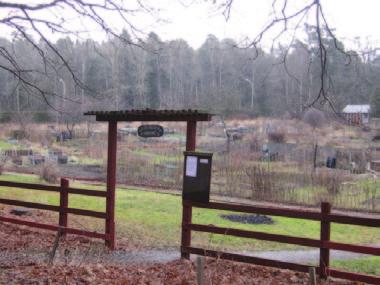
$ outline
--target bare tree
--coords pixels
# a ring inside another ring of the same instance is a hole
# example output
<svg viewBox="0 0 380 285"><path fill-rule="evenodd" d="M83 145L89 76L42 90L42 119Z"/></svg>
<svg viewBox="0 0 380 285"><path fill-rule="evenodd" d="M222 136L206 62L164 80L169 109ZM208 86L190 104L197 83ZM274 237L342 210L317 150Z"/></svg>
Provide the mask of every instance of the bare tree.
<svg viewBox="0 0 380 285"><path fill-rule="evenodd" d="M295 79L297 83L301 84L302 80L297 79L294 75L290 73L287 67L287 57L296 37L296 34L310 18L314 19L315 30L317 37L317 54L320 68L319 77L319 90L315 96L310 101L306 103L304 107L309 107L313 106L318 102L323 106L326 102L337 114L329 88L332 83L328 73L328 59L329 53L323 38L325 33L333 41L335 49L346 58L346 64L350 64L353 56L358 56L359 53L345 50L339 41L333 28L331 28L327 18L326 18L321 0L313 0L305 1L303 5L298 4L298 8L294 9L296 0L272 0L271 6L272 8L272 13L267 23L256 36L241 43L237 46L245 48L254 48L256 52L255 58L259 55L259 47L266 36L272 32L276 32L272 42L272 48L278 44L284 42L284 37L286 36L291 38L284 53L281 63L285 65L285 69L289 76ZM214 2L221 11L227 21L229 20L233 12L233 5L239 0L215 0Z"/></svg>
<svg viewBox="0 0 380 285"><path fill-rule="evenodd" d="M139 46L138 41L142 33L135 24L137 17L142 13L156 17L156 11L151 7L144 4L142 0L130 1L114 0L93 1L89 0L50 0L24 1L0 1L0 30L9 32L13 38L20 38L30 45L39 55L41 62L41 67L28 67L20 63L10 47L0 45L0 68L12 74L19 82L29 95L40 95L50 107L55 108L51 102L51 96L62 96L57 92L49 91L33 80L33 74L43 75L49 78L55 73L63 69L68 72L75 85L83 89L89 89L65 56L52 40L58 36L68 36L80 39L87 31L83 22L96 27L103 32L120 40L125 44ZM121 19L123 27L129 31L134 37L134 41L129 38L125 38L109 24L111 18ZM71 20L77 18L77 23Z"/></svg>
<svg viewBox="0 0 380 285"><path fill-rule="evenodd" d="M81 96L76 97L62 98L62 102L71 101L84 104L85 91L101 96L97 92L86 85L84 75L87 64L83 62L81 68L74 68L73 60L59 49L54 41L57 37L84 38L90 32L85 26L95 27L110 36L116 38L122 43L148 49L148 45L142 43L141 38L144 33L138 28L141 14L149 15L155 20L159 20L158 11L147 5L150 1L138 0L129 1L117 0L44 0L29 1L25 0L15 1L0 1L0 25L1 31L12 33L12 38L21 39L39 55L40 62L27 64L14 55L13 47L0 42L0 71L5 70L19 80L19 89L31 95L43 98L47 104L54 108L60 109L51 99L64 96L57 78L61 78L60 74L65 73L64 81L69 85L75 85L75 90L82 89ZM272 42L272 47L276 48L287 41L287 45L281 48L281 55L279 64L283 64L285 72L289 77L284 83L284 89L288 95L293 91L288 89L290 84L298 85L300 96L300 110L321 103L327 103L335 110L334 99L331 95L333 84L328 68L331 43L345 59L345 63L349 64L352 58L361 54L346 50L339 41L324 14L322 0L271 0L272 13L268 18L268 22L256 36L236 45L252 50L252 60L261 55L260 46L268 35L276 33ZM317 40L310 46L305 45L305 56L313 57L314 61L318 60L318 72L316 76L305 76L304 72L295 72L288 68L290 56L294 50L294 43L297 39L296 33L311 21ZM237 81L223 82L224 70L227 65L228 52L210 47L204 56L210 59L210 72L217 75L210 78L210 93L207 97L215 101L219 94L224 92L229 95L220 98L229 106L238 104L231 99L228 87ZM168 100L178 104L180 92L184 92L185 80L189 77L174 71L177 63L173 57L175 50L169 50L167 57L172 57L169 61L169 93L161 95ZM255 102L264 97L257 91L268 77L255 73L259 68L259 61L248 65L251 71L242 73L240 78L250 91L250 110ZM141 101L146 101L146 82L144 74L148 66L140 62L137 71L137 93ZM233 4L240 0L213 0L216 6L223 14L227 20L233 16ZM203 80L195 81L185 84L193 87L195 100L198 103L202 89ZM57 82L55 88L48 88L39 82L44 75L47 82ZM124 37L120 30L114 29L112 22L127 30L131 37ZM311 95L311 88L316 82L320 89ZM308 97L304 100L302 96L306 85L308 86ZM145 52L135 51L138 57L146 57ZM372 51L366 51L367 56L373 56ZM329 37L330 47L324 40ZM219 46L216 40L210 41L210 46L215 42ZM289 105L294 104L290 99ZM271 73L271 68L266 74Z"/></svg>

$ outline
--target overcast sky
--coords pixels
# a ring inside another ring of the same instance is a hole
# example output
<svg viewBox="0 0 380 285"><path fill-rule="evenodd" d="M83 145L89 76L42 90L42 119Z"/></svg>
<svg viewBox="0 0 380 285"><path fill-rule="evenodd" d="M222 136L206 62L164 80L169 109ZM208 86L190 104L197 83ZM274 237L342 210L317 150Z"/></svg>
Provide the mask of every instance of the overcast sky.
<svg viewBox="0 0 380 285"><path fill-rule="evenodd" d="M147 3L160 10L155 20L145 14L140 14L132 19L135 25L146 33L154 30L163 40L180 39L186 40L192 47L197 48L204 42L208 34L213 34L219 38L231 38L238 41L248 37L252 39L269 21L272 13L271 4L273 0L235 0L230 19L226 21L221 11L216 9L217 5L213 0L142 0L143 3ZM353 47L352 41L355 37L360 36L362 45L366 45L367 37L374 46L380 46L380 15L380 0L321 0L326 16L331 28L336 28L336 34L341 39L345 39L346 46ZM45 11L43 15L54 17L60 14L73 21L72 25L79 29L89 30L88 36L94 39L104 39L104 33L101 37L99 30L84 21L59 9L49 12ZM117 30L122 30L123 22L115 16L105 16L106 20ZM291 5L302 5L312 0L288 0L288 11L297 8ZM265 46L269 44L276 31L272 31L263 42ZM25 0L20 2L38 3L45 0ZM125 5L133 5L134 0L124 0ZM5 17L7 11L0 11L0 16ZM4 30L1 34L6 37L8 31ZM312 14L308 20L312 23L314 18ZM277 0L277 4L281 6L282 0ZM226 0L215 0L218 4ZM7 0L11 2L19 2L16 0ZM51 35L56 38L62 35ZM147 34L140 34L141 38ZM157 23L157 19L162 20Z"/></svg>
<svg viewBox="0 0 380 285"><path fill-rule="evenodd" d="M263 26L268 23L269 16L272 12L271 5L272 0L235 0L231 16L228 22L219 11L216 11L213 1L169 0L156 0L154 5L159 6L162 10L161 14L163 18L169 20L169 23L163 24L146 25L144 29L156 31L163 39L171 39L180 38L184 39L192 46L196 48L200 46L205 40L208 34L213 34L220 38L224 38L228 37L239 41L247 36L251 38L256 35ZM368 38L376 45L380 45L380 30L379 26L380 22L380 0L321 0L327 18L332 28L336 28L337 35L342 38L347 38L347 43L359 35L363 39ZM311 1L293 0L289 0L289 3L300 3L305 2L309 3Z"/></svg>

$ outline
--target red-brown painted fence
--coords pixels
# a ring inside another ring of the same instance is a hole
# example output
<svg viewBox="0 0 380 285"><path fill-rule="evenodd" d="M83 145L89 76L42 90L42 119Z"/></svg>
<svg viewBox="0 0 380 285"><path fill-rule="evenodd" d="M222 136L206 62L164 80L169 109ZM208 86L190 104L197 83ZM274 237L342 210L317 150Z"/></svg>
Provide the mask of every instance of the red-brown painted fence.
<svg viewBox="0 0 380 285"><path fill-rule="evenodd" d="M380 284L380 276L376 276L364 274L343 271L330 268L330 250L338 250L380 256L380 248L376 247L350 244L330 241L331 223L376 227L380 228L380 219L372 217L364 217L349 215L331 213L331 205L328 203L322 203L320 212L316 211L300 210L285 208L263 207L214 202L202 203L183 200L182 233L186 232L186 239L182 238L181 251L182 257L189 257L190 254L194 254L241 262L292 270L303 272L309 272L310 265L300 264L249 256L233 253L223 252L193 247L191 245L191 231L203 232L247 238L305 246L318 248L320 249L319 266L315 269L322 279L328 276L373 284ZM305 238L283 235L221 227L210 225L195 224L191 222L192 210L193 207L199 208L232 211L246 213L263 214L268 215L310 220L320 222L320 239Z"/></svg>
<svg viewBox="0 0 380 285"><path fill-rule="evenodd" d="M103 198L107 198L107 192L103 191L73 188L69 187L69 181L62 177L60 186L45 185L14 182L4 181L0 181L0 187L9 187L17 189L27 189L32 190L54 192L59 193L59 206L43 204L39 203L8 199L0 199L0 204L19 206L36 209L58 212L59 214L59 220L57 225L48 224L0 216L0 221L10 223L38 228L48 230L56 231L61 230L62 235L71 234L103 239L107 242L110 238L110 234L105 229L105 233L102 233L73 228L68 227L68 214L92 217L107 220L110 215L106 212L101 212L89 210L73 208L69 208L69 194L89 196Z"/></svg>

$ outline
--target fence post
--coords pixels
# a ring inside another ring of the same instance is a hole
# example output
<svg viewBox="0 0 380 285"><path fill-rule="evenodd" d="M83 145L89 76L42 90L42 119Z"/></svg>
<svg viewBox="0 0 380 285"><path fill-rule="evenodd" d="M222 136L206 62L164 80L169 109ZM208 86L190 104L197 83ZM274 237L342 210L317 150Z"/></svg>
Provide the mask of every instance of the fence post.
<svg viewBox="0 0 380 285"><path fill-rule="evenodd" d="M117 149L117 121L109 121L108 130L108 147L107 170L107 186L106 209L106 213L107 217L105 223L105 231L108 236L105 242L109 249L114 250L116 241L115 240L115 200L116 178L116 171Z"/></svg>
<svg viewBox="0 0 380 285"><path fill-rule="evenodd" d="M190 254L183 252L183 247L187 247L191 245L191 230L185 228L187 224L191 224L192 220L192 206L187 203L186 200L182 199L183 212L182 215L182 222L181 245L181 258L186 259L190 259ZM186 151L195 151L196 147L196 133L197 121L187 121L186 134Z"/></svg>
<svg viewBox="0 0 380 285"><path fill-rule="evenodd" d="M63 228L67 227L68 223L68 215L66 211L64 210L68 208L68 194L67 189L69 186L69 180L64 178L61 178L60 185L61 186L60 193L60 203L59 222L59 226ZM63 229L62 232L62 236L65 236L66 234L65 230Z"/></svg>
<svg viewBox="0 0 380 285"><path fill-rule="evenodd" d="M320 278L325 279L326 279L328 275L327 273L330 263L330 249L326 247L325 243L329 241L330 241L330 235L331 227L330 222L326 220L326 215L329 215L331 212L331 204L327 202L322 202L321 205L321 210L322 216L320 230L320 238L321 242L320 255Z"/></svg>
<svg viewBox="0 0 380 285"><path fill-rule="evenodd" d="M182 200L183 202L182 225L181 248L181 258L188 259L190 258L190 254L188 253L183 252L183 247L187 247L191 245L191 230L187 229L185 225L191 224L192 220L192 206L187 204L185 200Z"/></svg>

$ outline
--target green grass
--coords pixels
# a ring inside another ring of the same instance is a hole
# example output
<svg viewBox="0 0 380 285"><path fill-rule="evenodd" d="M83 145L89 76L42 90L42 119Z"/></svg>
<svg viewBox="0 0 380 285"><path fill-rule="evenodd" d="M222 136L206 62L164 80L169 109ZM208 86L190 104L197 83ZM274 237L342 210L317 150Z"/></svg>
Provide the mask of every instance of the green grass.
<svg viewBox="0 0 380 285"><path fill-rule="evenodd" d="M130 189L118 188L116 206L117 236L126 238L134 244L146 247L178 247L180 243L181 205L181 200L179 196ZM221 219L219 215L228 212L215 210L193 209L193 223L210 224L227 227L304 237L319 238L319 223L305 220L277 217L273 217L275 225L255 225L239 224ZM289 248L296 248L296 246L220 235L193 233L192 245L221 249L228 249L236 251L273 250ZM332 224L332 240L348 243L365 244L380 244L380 229L374 228ZM58 205L59 198L57 194L48 192L18 189L2 187L0 196L4 198L10 198ZM379 274L380 262L380 257L370 257L351 260L337 261L332 262L333 267L340 268L351 271L373 274ZM101 211L105 211L105 203L104 198L89 197L78 195L70 195L69 202L70 207L80 208ZM72 226L83 227L93 230L102 231L104 223L97 219L87 218L72 215L68 218ZM0 176L0 180L14 181L29 183L41 183L38 177L33 175L23 175L6 173ZM70 186L88 189L105 190L104 185L86 185L72 182Z"/></svg>
<svg viewBox="0 0 380 285"><path fill-rule="evenodd" d="M138 149L140 150L135 150L134 149L133 154L148 158L151 163L173 162L174 162L178 161L178 157L176 152L175 151L173 155L163 154L157 153L152 150L153 151L143 150L142 150Z"/></svg>
<svg viewBox="0 0 380 285"><path fill-rule="evenodd" d="M171 246L178 246L180 241L181 208L181 197L172 195L129 189L117 188L116 214L118 235L127 237L132 241L151 247L160 246L164 247ZM193 209L193 222L197 223L218 225L224 227L232 227L242 229L259 231L303 237L319 238L319 222L279 217L273 217L275 225L255 225L239 224L222 219L219 215L226 212L213 210ZM204 245L221 248L231 248L237 250L253 250L289 248L295 248L291 245L218 235L194 233L193 240L195 245ZM374 228L332 224L332 240L344 242L376 244L380 242L380 229ZM25 200L58 205L58 194L40 191L16 189L3 187L1 191L1 197ZM100 198L75 195L70 195L69 202L70 207L75 207L93 210L104 211L105 207L104 198ZM0 179L10 181L33 183L41 183L38 177L31 175L3 174ZM86 219L76 216L71 217L78 222L85 220L88 227L101 230L104 224L95 219ZM72 183L72 187L83 187L89 189L99 189L104 190L104 186L85 185L77 183Z"/></svg>
<svg viewBox="0 0 380 285"><path fill-rule="evenodd" d="M78 159L77 163L78 163L90 165L102 165L104 162L104 160L102 159L91 158L87 156L81 156L77 157Z"/></svg>
<svg viewBox="0 0 380 285"><path fill-rule="evenodd" d="M370 203L371 199L375 197L380 197L380 181L366 179L368 180L360 180L354 183L354 189L347 186L341 187L338 194L334 198L334 202L335 207L350 209L378 210L380 209L378 205ZM327 197L329 194L325 187L321 187L305 186L307 187L297 188L289 192L289 198L285 195L285 200L295 201L299 203L303 203L307 204L316 201L320 200L320 197Z"/></svg>
<svg viewBox="0 0 380 285"><path fill-rule="evenodd" d="M18 149L23 146L21 145L17 144L13 144L6 142L8 141L0 140L0 150L17 149Z"/></svg>
<svg viewBox="0 0 380 285"><path fill-rule="evenodd" d="M380 275L380 257L365 257L367 258L362 258L347 260L337 260L332 262L332 267L340 269L342 269L353 272L366 273L376 275Z"/></svg>

